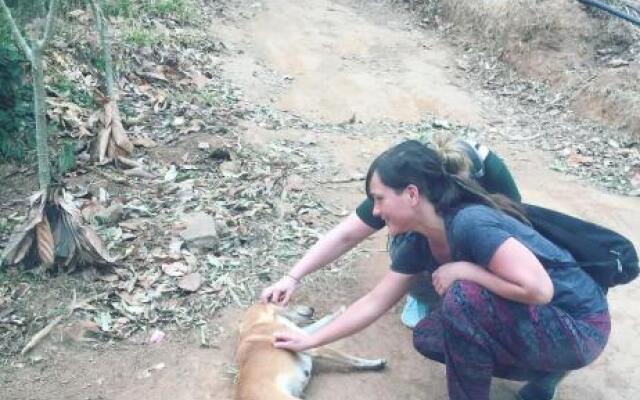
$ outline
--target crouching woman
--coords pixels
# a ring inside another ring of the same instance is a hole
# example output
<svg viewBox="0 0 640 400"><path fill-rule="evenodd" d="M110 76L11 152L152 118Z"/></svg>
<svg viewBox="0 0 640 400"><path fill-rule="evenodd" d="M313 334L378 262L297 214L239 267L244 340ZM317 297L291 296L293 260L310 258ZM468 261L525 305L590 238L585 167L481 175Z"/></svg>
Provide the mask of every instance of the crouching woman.
<svg viewBox="0 0 640 400"><path fill-rule="evenodd" d="M422 355L446 365L448 391L450 400L488 400L492 376L529 381L518 393L523 400L552 400L558 384L568 371L583 367L593 361L603 350L610 332L610 321L605 294L592 278L580 269L569 253L551 243L531 228L517 205L503 197L490 195L473 181L448 173L438 153L416 141L406 141L382 153L371 165L366 182L367 193L374 201L374 214L384 220L391 236L410 232L410 238L393 251L391 269L373 290L351 305L339 318L313 335L279 331L274 338L274 346L299 351L329 343L363 329L382 315L409 290L414 275L430 270L434 287L442 298L441 307L419 322L414 331L414 346Z"/></svg>

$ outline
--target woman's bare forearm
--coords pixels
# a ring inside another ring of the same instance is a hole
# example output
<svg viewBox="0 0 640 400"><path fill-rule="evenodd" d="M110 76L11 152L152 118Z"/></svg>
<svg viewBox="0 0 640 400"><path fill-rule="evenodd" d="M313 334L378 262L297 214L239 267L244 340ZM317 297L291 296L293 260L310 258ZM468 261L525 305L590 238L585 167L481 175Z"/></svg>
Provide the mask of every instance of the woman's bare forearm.
<svg viewBox="0 0 640 400"><path fill-rule="evenodd" d="M411 285L413 276L401 274L390 271L373 290L355 302L342 314L338 317L326 327L312 336L313 348L330 343L358 332L370 325L387 311L403 296L407 293Z"/></svg>
<svg viewBox="0 0 640 400"><path fill-rule="evenodd" d="M335 260L354 247L376 231L375 229L366 224L354 213L345 218L341 223L319 239L317 243L312 246L290 271L288 274L298 280Z"/></svg>

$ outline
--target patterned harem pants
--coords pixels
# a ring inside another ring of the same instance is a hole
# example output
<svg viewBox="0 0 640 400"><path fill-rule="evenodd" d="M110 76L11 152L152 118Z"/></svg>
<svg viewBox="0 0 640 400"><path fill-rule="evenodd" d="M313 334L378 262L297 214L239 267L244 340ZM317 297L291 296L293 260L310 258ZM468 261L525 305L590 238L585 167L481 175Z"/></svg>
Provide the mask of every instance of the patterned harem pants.
<svg viewBox="0 0 640 400"><path fill-rule="evenodd" d="M419 323L414 330L414 346L422 354L430 359L445 363L450 400L488 400L492 376L514 380L532 380L580 368L590 363L603 351L610 332L610 319L607 311L577 319L554 305L527 305L506 300L471 282L459 281L454 283L442 300L442 305Z"/></svg>

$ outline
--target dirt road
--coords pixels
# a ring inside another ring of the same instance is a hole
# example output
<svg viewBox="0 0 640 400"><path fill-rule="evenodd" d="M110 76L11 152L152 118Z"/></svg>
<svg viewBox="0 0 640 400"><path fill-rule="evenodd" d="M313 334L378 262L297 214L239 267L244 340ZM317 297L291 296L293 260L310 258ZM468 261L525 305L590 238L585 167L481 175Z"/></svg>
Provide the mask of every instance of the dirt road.
<svg viewBox="0 0 640 400"><path fill-rule="evenodd" d="M269 130L247 122L246 142L259 146L281 138L303 142L332 171L342 171L346 176L363 172L373 156L401 136L395 129L404 122L416 122L427 113L484 130L488 121L501 115L500 110L487 105L487 97L455 69L456 52L431 33L412 28L406 21L383 8L364 7L351 2L272 0L246 6L250 11L233 23L214 21L210 30L232 49L224 64L225 76L241 88L248 102L266 105L275 111L297 115L320 126L356 119L349 133L310 129ZM199 349L191 337L170 340L155 348L124 344L100 353L73 351L57 360L61 368L38 369L37 365L25 367L24 373L16 375L2 397L13 399L152 399L227 399L232 397L232 360L234 330L240 310L227 310L218 321L222 327L211 349ZM447 399L443 366L423 359L411 347L409 331L400 324L398 307L367 330L339 345L358 355L386 357L389 367L385 372L348 374L325 366L318 366L319 374L311 381L307 399ZM609 195L548 169L549 156L532 150L527 143L512 144L491 142L512 167L526 200L599 221L630 236L639 244L640 200ZM611 340L604 354L592 365L571 375L559 390L558 400L635 400L640 373L636 367L640 354L640 318L632 311L640 309L640 281L611 291L610 300L614 324ZM298 298L326 310L336 304L351 302L373 285L388 265L383 232L361 246L366 249L355 268L356 279L314 290L303 290ZM315 193L336 206L351 211L362 198L362 182L331 185L308 185ZM493 400L512 400L520 384L498 380L491 391Z"/></svg>
<svg viewBox="0 0 640 400"><path fill-rule="evenodd" d="M383 9L361 8L330 2L303 3L280 0L261 4L254 18L241 27L240 35L247 51L237 64L230 63L227 69L229 76L244 87L247 94L259 102L269 99L278 108L320 121L343 121L355 114L358 121L373 122L382 120L413 121L428 113L482 129L487 129L486 121L500 116L500 110L483 108L484 95L473 89L474 85L455 73L455 51L427 32L414 30L398 16L391 15ZM386 373L361 375L322 374L313 381L309 391L309 399L347 398L446 399L443 368L415 355L410 348L410 335L398 322L398 315L388 316L360 335L349 340L347 347L356 352L388 357L390 368ZM594 220L619 230L639 244L640 235L635 228L640 222L640 202L636 199L608 195L574 179L549 170L550 156L534 151L526 144L491 143L513 168L526 200ZM611 340L606 351L595 364L571 375L560 389L558 399L633 399L639 375L632 366L640 355L640 346L632 339L639 333L640 325L631 310L637 309L639 284L635 283L612 291L610 299L614 324ZM393 134L370 136L358 131L351 136L325 134L312 136L331 160L349 170L366 168L371 156L397 137ZM352 298L363 292L375 282L369 271L383 272L387 266L386 254L360 261L361 286L355 289ZM322 192L346 209L353 209L363 196L357 185ZM250 138L307 137L314 132L272 132L249 128ZM496 382L493 393L494 399L512 399L520 384L509 382ZM286 78L286 85L268 85L259 77L267 69ZM384 239L377 239L374 245L379 249L384 248ZM308 294L311 299L324 297L322 293Z"/></svg>

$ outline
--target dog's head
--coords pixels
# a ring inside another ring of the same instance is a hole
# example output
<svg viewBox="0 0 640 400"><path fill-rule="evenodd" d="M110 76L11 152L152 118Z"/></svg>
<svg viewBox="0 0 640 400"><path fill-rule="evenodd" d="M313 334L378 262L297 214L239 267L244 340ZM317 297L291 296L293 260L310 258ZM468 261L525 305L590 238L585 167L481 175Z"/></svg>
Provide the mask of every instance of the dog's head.
<svg viewBox="0 0 640 400"><path fill-rule="evenodd" d="M297 325L305 325L313 322L314 309L308 306L300 305L289 307L284 307L269 303L265 304L259 303L250 307L244 314L240 327L240 333L246 332L253 326L260 324L267 324L276 322L278 315L288 319Z"/></svg>

